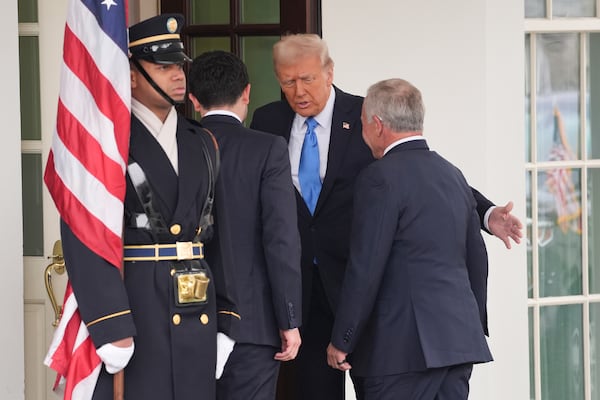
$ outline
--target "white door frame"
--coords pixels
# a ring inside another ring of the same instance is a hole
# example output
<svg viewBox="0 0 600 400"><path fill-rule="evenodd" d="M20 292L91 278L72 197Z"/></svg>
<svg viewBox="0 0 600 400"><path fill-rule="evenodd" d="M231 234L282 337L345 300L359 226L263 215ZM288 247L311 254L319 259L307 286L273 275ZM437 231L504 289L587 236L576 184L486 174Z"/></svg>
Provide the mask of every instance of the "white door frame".
<svg viewBox="0 0 600 400"><path fill-rule="evenodd" d="M3 61L0 70L0 84L3 94L0 98L0 119L2 123L2 146L0 146L0 179L3 195L0 204L0 218L2 225L0 232L0 240L2 252L2 267L5 272L0 280L0 303L4 309L3 327L0 331L0 343L2 343L3 355L0 365L0 398L10 400L24 398L24 345L23 280L23 264L21 180L19 86L19 55L17 13L17 0L0 2L0 13L3 17L3 22L0 26L0 35L3 39Z"/></svg>

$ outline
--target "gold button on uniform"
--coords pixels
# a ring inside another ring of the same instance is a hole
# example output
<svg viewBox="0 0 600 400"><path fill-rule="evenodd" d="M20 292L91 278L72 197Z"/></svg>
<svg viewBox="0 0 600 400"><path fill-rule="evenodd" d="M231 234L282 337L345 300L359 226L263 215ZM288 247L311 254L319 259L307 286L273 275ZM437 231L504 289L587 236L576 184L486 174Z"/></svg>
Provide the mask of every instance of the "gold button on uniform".
<svg viewBox="0 0 600 400"><path fill-rule="evenodd" d="M202 314L200 317L200 319L201 323L205 325L208 324L209 320L209 318L207 314Z"/></svg>
<svg viewBox="0 0 600 400"><path fill-rule="evenodd" d="M178 314L174 314L172 318L173 324L175 325L179 325L181 321L181 316Z"/></svg>
<svg viewBox="0 0 600 400"><path fill-rule="evenodd" d="M173 224L170 228L170 230L171 234L176 235L178 235L181 231L181 225L177 224Z"/></svg>
<svg viewBox="0 0 600 400"><path fill-rule="evenodd" d="M174 276L175 272L176 274L176 269L174 268L172 268L170 272L170 275L173 276Z"/></svg>

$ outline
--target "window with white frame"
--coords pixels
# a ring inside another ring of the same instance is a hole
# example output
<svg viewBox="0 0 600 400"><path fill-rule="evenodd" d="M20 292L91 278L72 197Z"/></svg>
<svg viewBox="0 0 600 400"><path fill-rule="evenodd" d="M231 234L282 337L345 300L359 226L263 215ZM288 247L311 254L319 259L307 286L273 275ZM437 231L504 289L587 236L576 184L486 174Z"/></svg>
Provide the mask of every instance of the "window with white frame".
<svg viewBox="0 0 600 400"><path fill-rule="evenodd" d="M600 0L525 0L525 83L527 214L528 290L530 353L530 398L537 400L600 400L600 264Z"/></svg>
<svg viewBox="0 0 600 400"><path fill-rule="evenodd" d="M22 179L23 201L23 256L43 256L43 239L42 182L42 158L40 92L39 32L38 13L38 5L37 0L18 0L19 39L19 52L21 116Z"/></svg>

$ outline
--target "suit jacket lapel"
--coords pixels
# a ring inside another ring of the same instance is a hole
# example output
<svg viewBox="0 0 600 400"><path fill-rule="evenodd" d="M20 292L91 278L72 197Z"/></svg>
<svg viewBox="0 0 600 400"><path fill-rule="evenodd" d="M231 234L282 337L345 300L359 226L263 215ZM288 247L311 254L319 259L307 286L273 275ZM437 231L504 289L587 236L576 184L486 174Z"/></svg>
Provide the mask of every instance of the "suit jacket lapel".
<svg viewBox="0 0 600 400"><path fill-rule="evenodd" d="M346 95L336 88L336 96L332 121L326 174L323 183L319 198L315 210L315 215L319 210L320 206L326 199L332 188L336 178L339 174L342 166L348 145L355 134L356 135L362 136L362 129L357 113L352 110L346 99ZM362 137L358 138L362 141Z"/></svg>
<svg viewBox="0 0 600 400"><path fill-rule="evenodd" d="M284 107L283 113L284 115L281 121L281 129L280 131L287 142L289 142L292 127L295 116L296 115L293 109L288 105L287 101L283 101Z"/></svg>
<svg viewBox="0 0 600 400"><path fill-rule="evenodd" d="M284 100L282 103L284 107L282 111L282 117L279 123L279 130L278 130L288 143L290 138L292 126L296 115L295 111L289 106L288 102ZM294 192L295 190L297 204L303 204L299 210L304 216L306 218L310 218L310 212L307 207L302 196L296 187L294 185ZM318 202L317 205L318 208Z"/></svg>

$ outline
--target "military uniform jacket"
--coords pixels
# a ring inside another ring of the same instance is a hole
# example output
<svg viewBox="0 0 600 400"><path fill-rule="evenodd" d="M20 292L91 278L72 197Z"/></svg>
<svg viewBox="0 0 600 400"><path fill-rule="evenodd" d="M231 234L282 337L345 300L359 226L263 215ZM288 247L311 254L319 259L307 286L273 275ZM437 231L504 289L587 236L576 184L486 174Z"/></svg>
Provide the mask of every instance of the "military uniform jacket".
<svg viewBox="0 0 600 400"><path fill-rule="evenodd" d="M228 335L238 319L227 291L226 278L223 271L209 271L208 303L181 307L176 306L173 280L171 273L173 261L125 262L123 282L116 268L94 254L75 237L64 223L62 233L66 265L83 320L86 324L96 347L133 335L136 350L125 371L125 399L168 400L191 398L212 400L215 396L216 334L218 329ZM154 208L160 212L169 228L178 225L180 229L169 229L164 233L154 236L149 230L131 225L130 216L144 212L131 181L127 179L124 240L125 245L164 243L193 240L209 188L208 171L202 148L203 141L215 160L215 145L211 137L191 121L178 116L177 135L179 175L175 172L161 146L138 119L133 116L130 143L130 159L140 165L152 190ZM112 378L103 368L93 399L112 399Z"/></svg>

